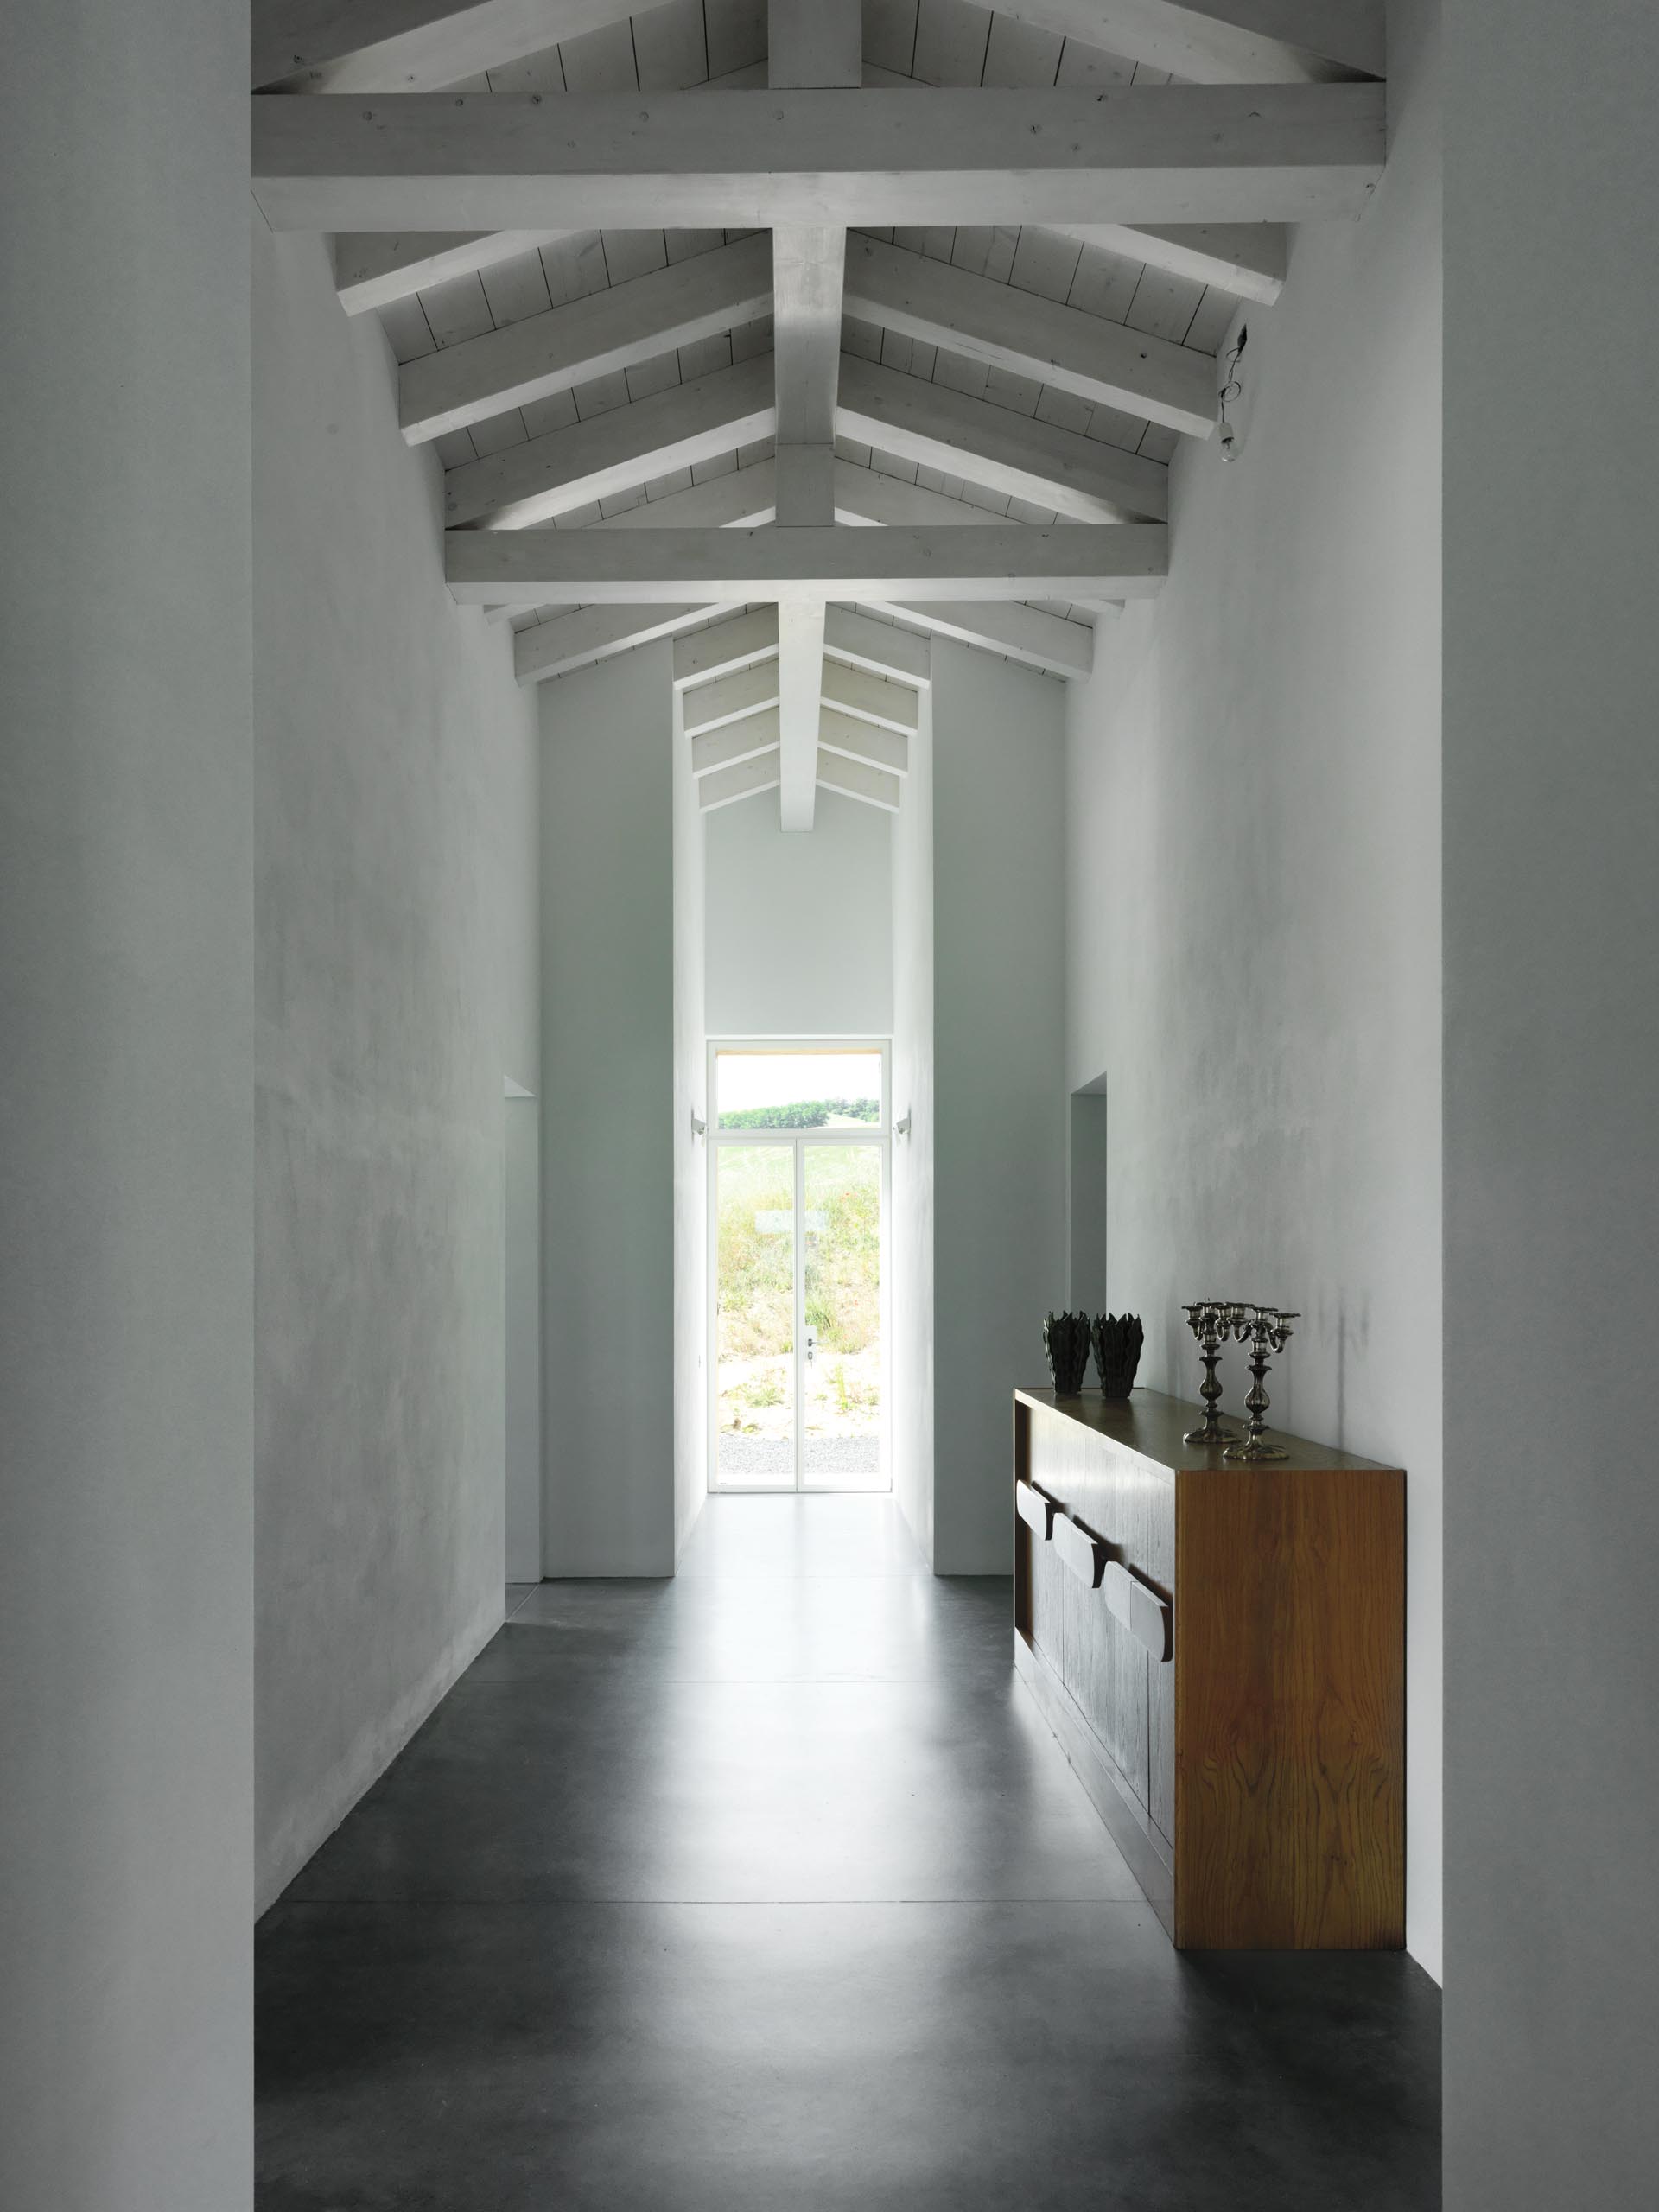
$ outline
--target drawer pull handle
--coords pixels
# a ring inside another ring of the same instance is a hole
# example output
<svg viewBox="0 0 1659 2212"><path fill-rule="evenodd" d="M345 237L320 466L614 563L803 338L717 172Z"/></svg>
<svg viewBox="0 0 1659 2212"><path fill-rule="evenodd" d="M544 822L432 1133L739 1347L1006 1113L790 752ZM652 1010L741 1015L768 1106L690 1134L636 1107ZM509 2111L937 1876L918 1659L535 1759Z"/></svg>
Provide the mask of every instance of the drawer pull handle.
<svg viewBox="0 0 1659 2212"><path fill-rule="evenodd" d="M1108 1546L1077 1520L1063 1516L1056 1520L1052 1534L1056 1549L1064 1564L1089 1590L1099 1589L1108 1560Z"/></svg>
<svg viewBox="0 0 1659 2212"><path fill-rule="evenodd" d="M1044 1542L1052 1539L1055 1516L1059 1509L1057 1503L1023 1478L1017 1478L1015 1485L1015 1506L1019 1515Z"/></svg>
<svg viewBox="0 0 1659 2212"><path fill-rule="evenodd" d="M1172 1609L1153 1588L1117 1562L1109 1562L1106 1567L1103 1587L1110 1611L1159 1662L1167 1661L1171 1655L1170 1627Z"/></svg>

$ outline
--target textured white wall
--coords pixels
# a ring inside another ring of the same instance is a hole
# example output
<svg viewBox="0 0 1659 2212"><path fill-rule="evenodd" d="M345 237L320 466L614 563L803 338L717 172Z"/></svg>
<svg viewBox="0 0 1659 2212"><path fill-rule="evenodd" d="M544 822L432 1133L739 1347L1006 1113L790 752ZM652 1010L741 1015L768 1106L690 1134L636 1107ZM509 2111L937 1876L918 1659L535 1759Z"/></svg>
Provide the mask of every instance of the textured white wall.
<svg viewBox="0 0 1659 2212"><path fill-rule="evenodd" d="M262 1904L277 1892L403 1744L501 1618L504 1556L504 1076L536 1090L536 742L533 707L512 682L508 638L450 601L442 578L440 485L431 454L410 453L397 431L396 371L378 324L340 312L323 241L271 236L256 222L254 255L254 672L257 878L258 1880Z"/></svg>
<svg viewBox="0 0 1659 2212"><path fill-rule="evenodd" d="M926 1560L932 1562L934 1539L934 1307L933 722L931 690L921 695L919 728L912 741L907 792L892 832L893 963L892 1111L895 1122L908 1116L912 1124L909 1136L895 1136L893 1147L891 1251L893 1278L892 1336L893 1405L892 1433L893 1494Z"/></svg>
<svg viewBox="0 0 1659 2212"><path fill-rule="evenodd" d="M0 365L10 521L0 569L0 2204L28 2212L236 2212L251 2202L252 1433L252 884L249 625L246 17L207 0L80 0L73 8L25 0L6 10L6 71L21 92L0 137Z"/></svg>
<svg viewBox="0 0 1659 2212"><path fill-rule="evenodd" d="M1659 221L1659 13L1648 0L1597 0L1564 17L1548 0L1459 0L1447 10L1446 958L1447 1897L1446 2202L1451 2212L1637 2211L1659 2196L1656 1837L1659 1828L1659 1486L1645 1408L1649 1316L1658 1248L1659 738L1659 448L1653 434L1659 324L1649 262Z"/></svg>
<svg viewBox="0 0 1659 2212"><path fill-rule="evenodd" d="M893 1022L892 816L833 792L819 791L811 834L785 834L779 826L776 793L762 794L706 817L706 1013L709 1034L719 1036L887 1035Z"/></svg>
<svg viewBox="0 0 1659 2212"><path fill-rule="evenodd" d="M540 1102L537 1097L504 1096L505 1311L505 1566L508 1581L537 1580L542 1576L543 1464L542 1414Z"/></svg>
<svg viewBox="0 0 1659 2212"><path fill-rule="evenodd" d="M1231 465L1213 444L1185 449L1175 466L1172 573L1162 597L1103 627L1096 674L1071 696L1069 1081L1108 1083L1109 1302L1146 1318L1145 1382L1191 1397L1200 1377L1179 1304L1207 1294L1258 1299L1300 1309L1305 1318L1269 1384L1276 1419L1299 1432L1409 1469L1409 1943L1433 1972L1440 1967L1440 202L1433 10L1396 10L1390 73L1395 124L1388 174L1360 223L1304 226L1278 306L1247 318L1245 440ZM1236 1351L1221 1371L1234 1410L1246 1384Z"/></svg>
<svg viewBox="0 0 1659 2212"><path fill-rule="evenodd" d="M1012 1388L1045 1378L1042 1319L1066 1294L1064 883L1065 689L1058 681L944 640L933 643L933 728L935 1409L934 1564L939 1573L1008 1573L1011 1565L1009 1465Z"/></svg>
<svg viewBox="0 0 1659 2212"><path fill-rule="evenodd" d="M675 1563L676 1033L671 645L665 640L539 687L543 724L543 1007L545 1517L546 1571L550 1576L666 1576Z"/></svg>
<svg viewBox="0 0 1659 2212"><path fill-rule="evenodd" d="M707 1165L705 1142L694 1133L693 1122L708 1123L705 995L705 836L678 693L671 709L673 841L673 899L674 1090L672 1120L674 1202L674 1556L677 1560L707 1495Z"/></svg>

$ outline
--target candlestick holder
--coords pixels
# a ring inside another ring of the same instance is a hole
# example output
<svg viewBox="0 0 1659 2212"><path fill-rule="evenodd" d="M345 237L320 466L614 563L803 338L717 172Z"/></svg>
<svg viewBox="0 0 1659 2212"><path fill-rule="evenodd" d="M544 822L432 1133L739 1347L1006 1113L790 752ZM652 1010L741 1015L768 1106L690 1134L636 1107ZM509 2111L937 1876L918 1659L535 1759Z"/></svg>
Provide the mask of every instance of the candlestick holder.
<svg viewBox="0 0 1659 2212"><path fill-rule="evenodd" d="M1199 1392L1205 1408L1202 1424L1185 1434L1184 1443L1198 1446L1222 1446L1235 1440L1235 1432L1223 1425L1217 1406L1223 1389L1216 1377L1221 1347L1230 1331L1226 1316L1236 1309L1226 1301L1205 1300L1184 1306L1189 1326L1199 1347L1199 1355L1205 1371Z"/></svg>
<svg viewBox="0 0 1659 2212"><path fill-rule="evenodd" d="M1278 1461L1289 1457L1287 1449L1262 1440L1269 1401L1263 1384L1271 1354L1281 1354L1293 1332L1290 1325L1300 1314L1255 1305L1242 1312L1231 1332L1238 1341L1249 1343L1252 1386L1245 1402L1249 1420L1244 1437L1224 1449L1223 1460L1235 1464Z"/></svg>

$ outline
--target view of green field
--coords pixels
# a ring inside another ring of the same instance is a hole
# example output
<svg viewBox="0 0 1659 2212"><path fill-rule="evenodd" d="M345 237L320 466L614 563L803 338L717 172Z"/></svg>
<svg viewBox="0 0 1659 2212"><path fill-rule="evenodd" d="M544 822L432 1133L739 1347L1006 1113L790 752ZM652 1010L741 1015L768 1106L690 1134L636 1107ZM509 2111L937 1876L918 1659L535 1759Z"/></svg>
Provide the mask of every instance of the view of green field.
<svg viewBox="0 0 1659 2212"><path fill-rule="evenodd" d="M792 1436L794 1258L792 1229L794 1147L721 1145L718 1160L718 1423L721 1439L770 1440L779 1451L725 1454L787 1481L781 1449ZM877 1439L881 1408L880 1273L881 1155L877 1145L856 1144L806 1147L804 1160L805 1319L817 1343L807 1371L804 1433L808 1461L848 1458L849 1471L862 1470L866 1452L848 1452L850 1439ZM771 1126L822 1126L796 1122Z"/></svg>

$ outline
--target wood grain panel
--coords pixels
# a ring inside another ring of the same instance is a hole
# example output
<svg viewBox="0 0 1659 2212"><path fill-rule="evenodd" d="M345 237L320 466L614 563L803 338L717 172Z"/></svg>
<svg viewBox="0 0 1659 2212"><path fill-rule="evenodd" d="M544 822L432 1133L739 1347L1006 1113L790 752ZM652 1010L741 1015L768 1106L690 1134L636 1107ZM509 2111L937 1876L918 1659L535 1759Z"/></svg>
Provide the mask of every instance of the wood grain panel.
<svg viewBox="0 0 1659 2212"><path fill-rule="evenodd" d="M1149 1815L1172 1854L1174 1832L1174 1688L1177 1667L1173 1663L1148 1666ZM1157 1493L1161 1510L1150 1513L1145 1553L1136 1564L1148 1582L1166 1597L1173 1597L1175 1585L1174 1527L1174 1494L1173 1490Z"/></svg>
<svg viewBox="0 0 1659 2212"><path fill-rule="evenodd" d="M1166 1602L1128 1570L1115 1561L1109 1564L1102 1589L1113 1618L1147 1650L1153 1663L1162 1664L1171 1657L1169 1634L1170 1607Z"/></svg>
<svg viewBox="0 0 1659 2212"><path fill-rule="evenodd" d="M1124 1618L1015 1519L1016 1610L1044 1553L1050 1580L1027 1605L1039 1642L1015 1649L1021 1672L1109 1824L1150 1843L1154 1881L1173 1867L1172 1933L1181 1948L1400 1948L1403 1942L1403 1473L1290 1437L1287 1460L1271 1468L1236 1469L1184 1443L1199 1408L1148 1391L1123 1402L1015 1393L1016 1465L1082 1524L1079 1563L1090 1535L1102 1539ZM1134 1630L1161 1649L1163 1601L1173 1609L1173 1662L1154 1659Z"/></svg>
<svg viewBox="0 0 1659 2212"><path fill-rule="evenodd" d="M1149 1795L1147 1656L1092 1589L1085 1590L1069 1574L1062 1598L1063 1645L1058 1650L1039 1638L1039 1646L1057 1669L1079 1714L1138 1807L1147 1809ZM1146 1470L1128 1455L1106 1450L1087 1426L1053 1408L1033 1408L1029 1458L1033 1473L1091 1537L1102 1540L1109 1560L1139 1557L1146 1551L1155 1507L1173 1526L1173 1495L1168 1478L1148 1482Z"/></svg>
<svg viewBox="0 0 1659 2212"><path fill-rule="evenodd" d="M1032 1533L1016 1510L1013 1515L1014 1551L1014 1624L1017 1637L1028 1643L1031 1637L1030 1564L1032 1546ZM1033 1408L1016 1395L1013 1407L1013 1465L1015 1497L1020 1484L1028 1479Z"/></svg>
<svg viewBox="0 0 1659 2212"><path fill-rule="evenodd" d="M1108 1559L1107 1546L1074 1518L1061 1514L1052 1522L1051 1535L1063 1566L1091 1592L1098 1589Z"/></svg>
<svg viewBox="0 0 1659 2212"><path fill-rule="evenodd" d="M1085 1592L1074 1583L1068 1592L1067 1685L1080 1711L1141 1807L1147 1807L1149 1790L1147 1686L1147 1654L1111 1613L1097 1592Z"/></svg>
<svg viewBox="0 0 1659 2212"><path fill-rule="evenodd" d="M1404 1942L1403 1477L1398 1471L1356 1469L1340 1473L1283 1467L1185 1471L1176 1491L1176 1942L1180 1947L1396 1948Z"/></svg>
<svg viewBox="0 0 1659 2212"><path fill-rule="evenodd" d="M1033 1535L1031 1548L1031 1639L1058 1672L1064 1669L1065 1595L1071 1579L1066 1574L1051 1543L1038 1542Z"/></svg>

